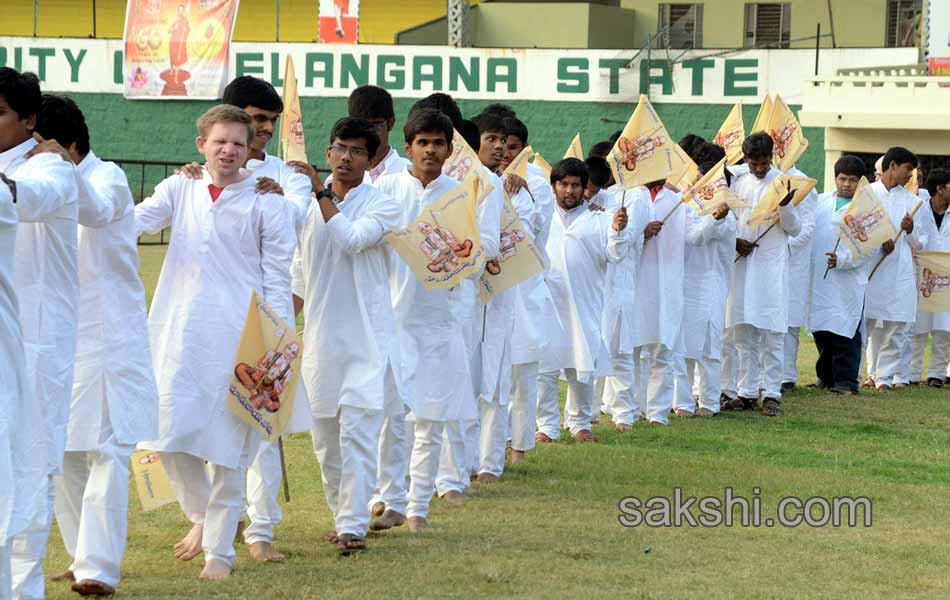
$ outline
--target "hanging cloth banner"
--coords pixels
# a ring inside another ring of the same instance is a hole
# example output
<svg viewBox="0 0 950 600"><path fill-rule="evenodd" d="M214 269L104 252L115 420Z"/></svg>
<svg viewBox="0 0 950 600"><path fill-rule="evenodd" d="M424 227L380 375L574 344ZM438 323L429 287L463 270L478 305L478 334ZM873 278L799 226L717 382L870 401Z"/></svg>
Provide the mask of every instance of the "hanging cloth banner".
<svg viewBox="0 0 950 600"><path fill-rule="evenodd" d="M220 0L214 3L196 0L181 0L174 2L151 0L128 0L124 36L124 96L131 99L216 99L220 97L227 82L229 52L234 23L238 10L239 0Z"/></svg>
<svg viewBox="0 0 950 600"><path fill-rule="evenodd" d="M359 35L359 0L319 0L318 29L318 43L358 44Z"/></svg>

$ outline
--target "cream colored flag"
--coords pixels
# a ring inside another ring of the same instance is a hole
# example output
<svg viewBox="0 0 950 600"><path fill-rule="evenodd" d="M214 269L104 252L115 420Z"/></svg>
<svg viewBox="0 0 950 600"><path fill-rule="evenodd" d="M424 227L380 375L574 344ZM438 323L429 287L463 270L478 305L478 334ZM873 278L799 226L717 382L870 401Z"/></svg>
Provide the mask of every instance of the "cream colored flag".
<svg viewBox="0 0 950 600"><path fill-rule="evenodd" d="M483 267L485 258L477 225L476 208L478 199L484 196L476 173L470 173L461 183L430 204L406 229L386 235L386 239L411 269L417 278L427 290L455 287L463 280L479 273Z"/></svg>
<svg viewBox="0 0 950 600"><path fill-rule="evenodd" d="M710 214L720 205L724 203L735 210L746 206L731 190L727 182L725 171L727 158L724 158L704 175L689 189L683 194L682 201L688 204L697 214L702 215Z"/></svg>
<svg viewBox="0 0 950 600"><path fill-rule="evenodd" d="M718 131L713 142L722 147L726 153L727 164L737 164L743 157L742 150L742 146L745 136L741 102L737 102Z"/></svg>
<svg viewBox="0 0 950 600"><path fill-rule="evenodd" d="M808 147L808 141L805 137L800 124L792 112L779 95L776 95L770 115L768 132L773 141L773 163L781 171L786 172L796 163Z"/></svg>
<svg viewBox="0 0 950 600"><path fill-rule="evenodd" d="M911 178L907 181L909 182L905 185L905 189L915 195L917 195L919 191L919 171L916 167L912 173Z"/></svg>
<svg viewBox="0 0 950 600"><path fill-rule="evenodd" d="M890 220L886 206L883 200L876 192L865 177L861 177L852 199L839 225L839 237L845 244L853 256L857 257L878 249L885 241L895 239L898 232Z"/></svg>
<svg viewBox="0 0 950 600"><path fill-rule="evenodd" d="M176 495L161 461L159 453L151 450L138 450L131 455L131 470L136 489L144 512L148 512L177 501Z"/></svg>
<svg viewBox="0 0 950 600"><path fill-rule="evenodd" d="M461 183L473 173L479 180L482 191L493 188L491 181L477 154L468 144L458 131L454 131L452 154L448 157L443 166L443 174Z"/></svg>
<svg viewBox="0 0 950 600"><path fill-rule="evenodd" d="M532 147L529 145L524 147L520 153L512 160L504 171L505 174L515 174L525 181L527 178L527 166L529 161L533 154Z"/></svg>
<svg viewBox="0 0 950 600"><path fill-rule="evenodd" d="M228 408L236 415L261 433L271 442L276 442L290 421L298 383L301 357L303 352L302 343L293 325L284 321L256 291L252 291L250 304L235 358L227 399Z"/></svg>
<svg viewBox="0 0 950 600"><path fill-rule="evenodd" d="M545 171L547 177L549 178L551 173L552 168L550 164L546 161L540 153L536 153L533 158L532 163L540 168Z"/></svg>
<svg viewBox="0 0 950 600"><path fill-rule="evenodd" d="M284 109L281 117L280 138L280 143L282 151L282 157L285 162L296 161L307 163L307 157L301 111L293 59L289 53L286 58L283 93L283 101Z"/></svg>
<svg viewBox="0 0 950 600"><path fill-rule="evenodd" d="M485 268L480 277L480 296L483 303L487 303L491 298L509 289L531 277L546 270L547 267L543 252L535 245L531 237L526 231L520 218L509 197L505 193L505 202L501 216L500 257L485 262Z"/></svg>
<svg viewBox="0 0 950 600"><path fill-rule="evenodd" d="M797 206L814 188L817 184L817 180L805 177L787 175L783 174L775 178L770 185L768 190L763 193L750 214L748 222L749 226L756 226L762 224L771 224L778 221L778 206L790 188L795 191L791 204Z"/></svg>
<svg viewBox="0 0 950 600"><path fill-rule="evenodd" d="M676 173L682 173L685 168L683 157L685 153L676 151L681 149L672 139L646 95L641 94L639 102L619 138L607 157L607 161L613 172L615 180L623 190L630 189L655 181L664 180Z"/></svg>
<svg viewBox="0 0 950 600"><path fill-rule="evenodd" d="M944 252L921 252L916 255L917 268L918 298L917 311L926 313L950 312L950 253Z"/></svg>
<svg viewBox="0 0 950 600"><path fill-rule="evenodd" d="M574 137L563 158L576 158L583 161L584 159L583 149L581 143L579 131Z"/></svg>
<svg viewBox="0 0 950 600"><path fill-rule="evenodd" d="M675 144L675 150L681 163L678 169L667 178L669 185L678 191L682 192L691 188L702 176L698 166L678 144Z"/></svg>
<svg viewBox="0 0 950 600"><path fill-rule="evenodd" d="M768 127L771 116L773 102L770 96L766 95L763 99L752 127L749 133L768 132Z"/></svg>

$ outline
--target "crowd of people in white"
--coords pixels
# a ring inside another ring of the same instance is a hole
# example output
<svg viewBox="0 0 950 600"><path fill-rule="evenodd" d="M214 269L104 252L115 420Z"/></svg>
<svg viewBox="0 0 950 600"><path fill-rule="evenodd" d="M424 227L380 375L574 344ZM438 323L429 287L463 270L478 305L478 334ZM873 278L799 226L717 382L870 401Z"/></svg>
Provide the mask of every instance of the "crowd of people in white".
<svg viewBox="0 0 950 600"><path fill-rule="evenodd" d="M915 250L950 250L950 233L941 224L950 199L950 171L933 169L920 192L929 204L911 217L917 196L905 188L919 162L909 150L893 147L882 157L874 187L903 236L860 258L836 245L839 224L866 168L860 158L844 155L835 166L835 189L795 204L791 187L778 208L777 227L748 225L755 203L781 172L772 165L773 140L755 131L743 142L743 161L728 169L729 187L745 204L700 216L681 203L682 190L661 179L627 191L617 189L605 158L619 135L594 145L587 160L566 158L547 171L531 163L524 178L502 172L528 143L528 130L510 107L494 103L469 121L445 93L417 101L404 121L404 159L389 142L395 119L392 97L380 87L360 86L330 134L325 157L332 173L325 181L310 164L282 161L265 152L284 104L271 84L244 76L228 85L222 103L200 116L196 144L205 161L183 166L136 206L122 168L95 156L81 109L68 97L42 93L37 77L3 67L0 71L0 347L7 368L0 371L0 598L44 598L43 564L53 515L73 562L50 581L66 581L82 596L115 593L127 537L130 458L136 447L158 451L191 529L173 549L184 562L204 554L203 580L226 579L235 561L234 538L242 534L255 561L284 561L274 545L281 471L277 448L226 408L226 392L252 289L289 322L304 315L301 386L288 432L310 431L334 525L324 539L345 555L363 551L367 532L404 526L416 533L427 531L430 500L463 501L475 485L491 485L539 443L557 441L565 430L578 442L595 442L592 425L609 417L617 431L630 431L639 420L666 426L670 415L711 417L723 410L760 410L765 416L780 416L782 395L796 387L799 331L805 326L818 346L817 385L846 396L857 392L861 361L866 361L867 385L883 390L920 382L927 335L934 339L927 385L942 387L950 358L950 314L916 313ZM427 290L385 240L460 182L442 172L457 130L476 152L494 189L477 204L477 232L486 258L499 257L501 216L507 195L549 267L483 304L474 278L447 289ZM138 271L137 238L170 227L170 241L150 310ZM691 135L680 144L704 173L726 156L722 148ZM560 380L568 386L563 418L558 404Z"/></svg>

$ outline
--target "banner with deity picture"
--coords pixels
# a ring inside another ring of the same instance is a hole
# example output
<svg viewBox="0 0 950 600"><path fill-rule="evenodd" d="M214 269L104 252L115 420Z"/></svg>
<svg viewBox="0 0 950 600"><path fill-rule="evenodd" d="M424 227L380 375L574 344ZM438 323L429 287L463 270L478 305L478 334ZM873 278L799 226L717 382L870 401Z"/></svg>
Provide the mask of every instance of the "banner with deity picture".
<svg viewBox="0 0 950 600"><path fill-rule="evenodd" d="M479 179L480 191L479 199L484 196L487 190L493 189L493 184L476 151L472 149L461 134L456 130L453 135L452 146L452 152L443 165L443 174L461 183L472 174Z"/></svg>
<svg viewBox="0 0 950 600"><path fill-rule="evenodd" d="M782 172L788 171L800 158L808 147L808 141L805 137L801 126L794 114L779 95L775 96L770 113L768 127L768 132L773 141L773 164Z"/></svg>
<svg viewBox="0 0 950 600"><path fill-rule="evenodd" d="M167 474L163 466L158 452L150 450L138 450L131 455L131 471L137 493L144 513L178 501Z"/></svg>
<svg viewBox="0 0 950 600"><path fill-rule="evenodd" d="M773 180L766 191L762 195L753 208L748 220L750 226L775 223L779 220L778 209L779 205L789 191L794 191L790 204L797 207L817 185L817 180L800 176L780 175Z"/></svg>
<svg viewBox="0 0 950 600"><path fill-rule="evenodd" d="M284 109L281 115L280 128L280 139L281 157L285 162L298 161L308 164L302 119L302 115L297 87L293 57L289 54L286 59L283 92L283 101Z"/></svg>
<svg viewBox="0 0 950 600"><path fill-rule="evenodd" d="M685 154L672 139L646 95L641 95L637 106L606 159L614 175L615 180L622 190L631 189L648 183L665 179L675 173L683 173Z"/></svg>
<svg viewBox="0 0 950 600"><path fill-rule="evenodd" d="M726 153L727 165L737 164L743 157L742 150L742 146L745 136L741 102L737 102L733 107L726 119L718 131L714 139L714 143L722 147Z"/></svg>
<svg viewBox="0 0 950 600"><path fill-rule="evenodd" d="M918 312L932 313L937 312L950 312L950 253L944 252L921 252L916 255L918 291Z"/></svg>
<svg viewBox="0 0 950 600"><path fill-rule="evenodd" d="M501 218L500 253L498 258L487 261L483 272L480 277L480 296L483 303L487 303L491 298L509 289L533 276L546 270L547 266L543 253L534 243L531 237L526 231L520 218L506 192Z"/></svg>
<svg viewBox="0 0 950 600"><path fill-rule="evenodd" d="M839 237L855 258L878 249L884 242L897 238L898 232L891 221L886 207L883 200L875 191L866 178L862 177L858 184L852 199L839 225Z"/></svg>
<svg viewBox="0 0 950 600"><path fill-rule="evenodd" d="M522 179L527 179L527 164L534 154L532 147L527 144L522 150L509 164L504 170L504 174L512 174L516 175Z"/></svg>
<svg viewBox="0 0 950 600"><path fill-rule="evenodd" d="M124 33L124 96L133 99L216 99L220 97L227 82L229 54L232 32L240 0L128 0Z"/></svg>
<svg viewBox="0 0 950 600"><path fill-rule="evenodd" d="M728 184L725 171L727 158L724 158L711 169L697 182L683 194L682 202L686 203L699 215L711 214L719 206L724 203L732 209L738 209L746 206L737 195L733 193Z"/></svg>
<svg viewBox="0 0 950 600"><path fill-rule="evenodd" d="M318 31L318 43L357 44L359 37L359 0L319 0Z"/></svg>

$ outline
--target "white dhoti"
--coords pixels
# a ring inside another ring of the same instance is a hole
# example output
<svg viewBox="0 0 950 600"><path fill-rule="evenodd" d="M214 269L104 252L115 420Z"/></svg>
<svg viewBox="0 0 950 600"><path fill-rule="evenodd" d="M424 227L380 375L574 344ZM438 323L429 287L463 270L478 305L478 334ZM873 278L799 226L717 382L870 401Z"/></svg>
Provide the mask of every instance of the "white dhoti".
<svg viewBox="0 0 950 600"><path fill-rule="evenodd" d="M336 417L326 418L315 418L312 434L313 447L320 465L324 492L329 507L334 516L336 535L350 534L361 538L366 536L370 522L370 502L376 486L380 434L384 417L383 412L364 409L341 404Z"/></svg>
<svg viewBox="0 0 950 600"><path fill-rule="evenodd" d="M184 514L192 523L203 525L202 545L205 561L216 560L233 567L235 556L233 543L239 521L242 517L244 510L243 496L244 470L239 468L230 468L207 462L203 459L189 454L172 452L161 452L160 457Z"/></svg>
<svg viewBox="0 0 950 600"><path fill-rule="evenodd" d="M723 333L722 344L722 358L721 385L720 394L723 394L732 399L736 399L738 395L738 382L739 364L738 355L735 344L735 327L725 328Z"/></svg>
<svg viewBox="0 0 950 600"><path fill-rule="evenodd" d="M73 561L69 568L74 574L77 581L88 579L98 581L116 588L120 578L120 566L126 545L128 522L128 498L131 456L134 451L134 444L121 444L113 434L111 427L105 426L99 436L103 438L98 448L91 451L66 451L64 458L63 474L55 478L56 483L55 516L66 548Z"/></svg>
<svg viewBox="0 0 950 600"><path fill-rule="evenodd" d="M43 599L45 595L45 582L43 572L43 563L46 553L53 511L55 492L55 485L51 477L46 479L46 503L45 510L37 510L35 519L22 531L13 537L10 545L12 593L11 597L17 600L26 600Z"/></svg>
<svg viewBox="0 0 950 600"><path fill-rule="evenodd" d="M667 424L669 414L672 409L674 397L674 355L671 349L662 344L651 344L635 347L633 356L638 373L647 378L645 394L637 398L638 412L643 413L650 422Z"/></svg>
<svg viewBox="0 0 950 600"><path fill-rule="evenodd" d="M636 412L634 398L636 381L634 360L632 354L614 354L611 358L613 375L606 377L602 403L607 409L615 424L631 425L642 416Z"/></svg>
<svg viewBox="0 0 950 600"><path fill-rule="evenodd" d="M427 517L431 498L435 491L436 478L439 468L440 454L443 438L443 433L446 423L442 421L436 421L414 417L414 441L410 464L410 477L409 500L407 512L408 517Z"/></svg>
<svg viewBox="0 0 950 600"><path fill-rule="evenodd" d="M901 368L905 369L903 377L907 376L909 371L910 355L912 351L910 340L912 334L913 324L893 321L873 320L868 320L867 327L868 338L867 349L867 372L877 385L893 385L901 381Z"/></svg>
<svg viewBox="0 0 950 600"><path fill-rule="evenodd" d="M515 450L524 452L532 449L536 446L534 436L536 432L538 376L539 362L512 365L512 394L509 409L511 447Z"/></svg>
<svg viewBox="0 0 950 600"><path fill-rule="evenodd" d="M735 327L735 344L739 359L738 395L741 397L758 399L760 386L764 389L764 397L777 400L781 399L781 386L783 373L785 332L776 332L757 328L748 324L740 324Z"/></svg>
<svg viewBox="0 0 950 600"><path fill-rule="evenodd" d="M800 327L789 327L784 338L784 353L782 383L797 383L798 377L797 363L800 339L799 335Z"/></svg>

